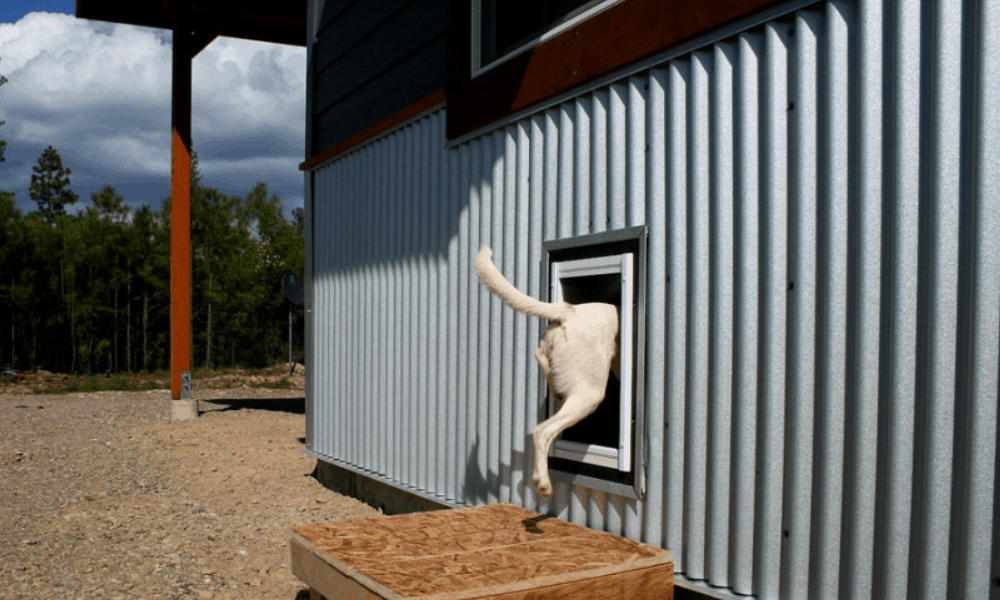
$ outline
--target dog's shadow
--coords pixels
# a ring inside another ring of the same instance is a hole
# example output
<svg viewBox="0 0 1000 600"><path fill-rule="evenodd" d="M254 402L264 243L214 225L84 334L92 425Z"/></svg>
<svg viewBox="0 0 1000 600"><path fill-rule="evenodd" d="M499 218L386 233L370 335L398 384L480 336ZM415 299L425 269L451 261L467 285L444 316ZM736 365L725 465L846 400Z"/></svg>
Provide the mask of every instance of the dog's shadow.
<svg viewBox="0 0 1000 600"><path fill-rule="evenodd" d="M478 436L472 445L466 458L463 486L465 497L471 499L477 504L485 504L488 499L488 491L494 485L498 485L500 474L489 471L485 474L480 470L478 457L481 441Z"/></svg>
<svg viewBox="0 0 1000 600"><path fill-rule="evenodd" d="M463 485L464 497L480 504L488 503L488 494L490 489L499 490L501 479L510 480L521 498L527 498L534 490L531 480L533 465L528 463L528 453L511 449L511 456L514 462L520 462L521 467L519 480L513 480L513 466L501 461L499 473L489 470L484 474L480 468L478 455L480 451L481 440L477 437L466 457ZM526 436L525 443L530 445L532 436Z"/></svg>

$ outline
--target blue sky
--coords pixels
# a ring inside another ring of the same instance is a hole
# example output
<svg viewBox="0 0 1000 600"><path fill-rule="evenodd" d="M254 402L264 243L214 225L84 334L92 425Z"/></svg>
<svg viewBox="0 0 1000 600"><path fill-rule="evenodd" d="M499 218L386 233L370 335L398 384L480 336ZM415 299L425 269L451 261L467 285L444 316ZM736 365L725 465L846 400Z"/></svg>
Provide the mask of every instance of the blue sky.
<svg viewBox="0 0 1000 600"><path fill-rule="evenodd" d="M74 14L75 10L75 0L5 0L0 6L0 23L12 23L17 21L28 13L34 11L39 11L56 12L70 14Z"/></svg>
<svg viewBox="0 0 1000 600"><path fill-rule="evenodd" d="M0 137L7 141L6 162L0 164L0 189L16 192L19 207L26 212L38 209L28 194L32 171L44 149L53 144L71 171L71 188L81 197L74 210L90 204L90 194L111 183L133 207L146 203L158 208L160 199L169 195L170 134L171 32L75 19L73 0L24 2L5 0L0 1L0 73L10 80L0 88ZM304 160L305 48L219 37L193 60L192 136L205 183L229 194L246 194L257 180L267 182L272 192L281 194L287 213L303 204L303 177L297 166Z"/></svg>

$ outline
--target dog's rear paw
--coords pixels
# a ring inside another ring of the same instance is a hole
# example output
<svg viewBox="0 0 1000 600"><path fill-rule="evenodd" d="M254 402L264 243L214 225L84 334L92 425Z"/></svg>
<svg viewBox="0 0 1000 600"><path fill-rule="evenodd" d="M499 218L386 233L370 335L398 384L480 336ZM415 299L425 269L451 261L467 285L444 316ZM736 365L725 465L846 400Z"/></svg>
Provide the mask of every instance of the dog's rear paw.
<svg viewBox="0 0 1000 600"><path fill-rule="evenodd" d="M544 476L540 473L535 473L532 478L532 483L533 483L537 493L541 496L547 498L551 497L552 493L552 487L551 482L547 476Z"/></svg>
<svg viewBox="0 0 1000 600"><path fill-rule="evenodd" d="M531 477L531 481L535 486L535 491L544 498L552 498L552 481L549 477L548 473L536 467L535 473Z"/></svg>

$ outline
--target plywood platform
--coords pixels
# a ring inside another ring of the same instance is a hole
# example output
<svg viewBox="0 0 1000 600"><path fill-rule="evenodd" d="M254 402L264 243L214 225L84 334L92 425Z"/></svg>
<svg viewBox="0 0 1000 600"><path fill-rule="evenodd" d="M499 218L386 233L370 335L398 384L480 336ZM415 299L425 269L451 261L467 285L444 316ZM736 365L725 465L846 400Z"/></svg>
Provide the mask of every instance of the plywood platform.
<svg viewBox="0 0 1000 600"><path fill-rule="evenodd" d="M673 599L673 552L558 520L511 504L492 505L295 527L291 537L291 563L294 574L328 600L396 600L401 599L438 600L523 600L540 598L579 599Z"/></svg>

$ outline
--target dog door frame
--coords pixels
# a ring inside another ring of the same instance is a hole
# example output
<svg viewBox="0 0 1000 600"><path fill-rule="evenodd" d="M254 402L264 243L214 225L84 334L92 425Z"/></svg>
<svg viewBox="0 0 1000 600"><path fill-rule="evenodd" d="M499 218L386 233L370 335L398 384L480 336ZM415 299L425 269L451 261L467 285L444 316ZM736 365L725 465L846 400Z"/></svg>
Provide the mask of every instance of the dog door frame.
<svg viewBox="0 0 1000 600"><path fill-rule="evenodd" d="M555 440L550 455L627 472L631 471L631 451L633 358L632 344L620 344L620 375L619 444L617 448L570 441L559 438ZM634 288L633 253L624 253L572 260L551 262L551 274L550 297L552 302L563 302L562 280L580 278L619 273L621 294L620 307L629 307L633 305ZM619 339L632 341L634 316L632 310L619 310ZM549 414L556 414L552 393L548 394Z"/></svg>
<svg viewBox="0 0 1000 600"><path fill-rule="evenodd" d="M621 375L621 405L629 405L630 411L627 420L620 412L618 442L628 450L556 439L549 457L551 479L639 500L645 496L645 471L648 465L645 414L645 341L647 226L629 228L543 242L543 256L541 289L549 294L549 301L554 301L563 288L552 285L557 278L565 278L569 275L586 277L622 271L630 272L631 286L622 285L619 315L630 313L631 339L626 339L627 332L620 321ZM538 423L555 414L545 377L539 370L539 398L544 400L539 406ZM632 293L630 311L625 299L627 287ZM626 355L630 356L632 368L626 369ZM621 254L629 254L629 259L622 259ZM548 323L543 323L541 335ZM609 267L608 261L618 263Z"/></svg>

